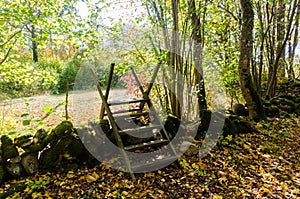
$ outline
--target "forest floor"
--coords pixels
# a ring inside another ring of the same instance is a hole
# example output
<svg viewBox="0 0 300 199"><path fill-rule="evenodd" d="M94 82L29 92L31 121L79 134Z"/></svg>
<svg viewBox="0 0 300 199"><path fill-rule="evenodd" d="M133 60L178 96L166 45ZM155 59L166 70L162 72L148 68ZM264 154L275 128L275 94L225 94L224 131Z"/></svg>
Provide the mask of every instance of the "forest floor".
<svg viewBox="0 0 300 199"><path fill-rule="evenodd" d="M208 155L200 159L197 155L189 157L184 155L176 162L160 170L143 174L136 174L137 182L133 183L127 174L110 168L102 163L93 168L83 168L67 172L61 171L42 173L10 181L0 185L0 197L7 198L156 198L231 198L300 198L300 120L298 115L291 114L283 117L270 118L266 121L253 124L260 132L236 135L220 138L217 145L210 151ZM26 111L28 107L35 111L35 106L56 105L46 102L52 97L47 96L43 98L44 105L37 105L35 100L28 99L29 106L24 106ZM88 98L86 94L81 94L82 98L74 96L73 103L84 102ZM96 94L90 93L91 98L95 98L94 103L99 103ZM121 91L117 91L116 96L122 96ZM12 101L12 105L20 101ZM65 96L60 96L63 102ZM17 109L21 114L23 109ZM63 107L60 114L63 114ZM92 103L88 104L93 107Z"/></svg>
<svg viewBox="0 0 300 199"><path fill-rule="evenodd" d="M235 137L228 137L220 139L216 147L205 157L199 160L198 156L189 157L183 156L176 162L163 169L143 174L136 174L137 182L133 183L128 175L110 168L102 164L93 168L84 168L67 172L50 172L11 181L0 186L0 193L6 193L4 197L15 198L218 198L300 198L300 122L298 116L291 115L288 117L271 119L267 122L259 123L256 126L262 133L241 134Z"/></svg>

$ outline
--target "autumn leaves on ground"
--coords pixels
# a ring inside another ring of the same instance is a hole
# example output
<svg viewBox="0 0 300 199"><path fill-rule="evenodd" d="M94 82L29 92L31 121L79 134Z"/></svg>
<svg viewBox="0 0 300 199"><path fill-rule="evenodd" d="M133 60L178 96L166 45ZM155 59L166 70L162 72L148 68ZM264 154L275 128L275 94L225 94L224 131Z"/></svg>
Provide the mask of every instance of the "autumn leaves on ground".
<svg viewBox="0 0 300 199"><path fill-rule="evenodd" d="M299 160L300 150L300 127L299 116L291 114L283 117L278 116L267 121L253 124L261 133L242 134L234 136L221 137L216 146L207 156L200 159L196 156L188 157L184 155L176 162L163 169L153 172L142 174L137 174L137 182L133 183L128 175L101 164L93 168L82 168L67 172L54 172L42 173L8 182L2 185L0 191L1 197L14 198L265 198L300 198L300 164Z"/></svg>

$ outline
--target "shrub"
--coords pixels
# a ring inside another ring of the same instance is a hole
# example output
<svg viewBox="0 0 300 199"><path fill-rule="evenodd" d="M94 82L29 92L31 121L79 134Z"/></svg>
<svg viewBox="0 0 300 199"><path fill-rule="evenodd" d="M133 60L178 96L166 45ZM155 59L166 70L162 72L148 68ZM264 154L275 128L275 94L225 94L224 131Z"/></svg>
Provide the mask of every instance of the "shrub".
<svg viewBox="0 0 300 199"><path fill-rule="evenodd" d="M56 86L53 88L52 93L58 94L66 91L67 81L68 78L68 86L70 90L73 89L75 79L78 71L79 71L80 67L80 61L76 59L72 59L72 60L68 62L62 70L58 78L58 82Z"/></svg>
<svg viewBox="0 0 300 199"><path fill-rule="evenodd" d="M2 92L7 94L11 97L29 96L37 94L53 88L56 84L56 72L52 70L44 70L39 68L33 63L22 63L14 61L10 61L5 63L0 66L0 88Z"/></svg>
<svg viewBox="0 0 300 199"><path fill-rule="evenodd" d="M40 60L37 64L37 67L42 70L49 70L54 71L59 74L60 73L62 72L64 64L65 63L58 58L54 57L53 58L49 58Z"/></svg>

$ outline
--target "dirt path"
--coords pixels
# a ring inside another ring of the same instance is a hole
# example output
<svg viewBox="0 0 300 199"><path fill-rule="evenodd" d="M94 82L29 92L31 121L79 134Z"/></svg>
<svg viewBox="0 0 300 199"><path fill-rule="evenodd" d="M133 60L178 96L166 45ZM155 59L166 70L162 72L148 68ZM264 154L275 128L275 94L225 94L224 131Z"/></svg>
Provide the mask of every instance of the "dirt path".
<svg viewBox="0 0 300 199"><path fill-rule="evenodd" d="M53 95L44 95L42 96L38 96L8 100L4 101L0 101L0 135L2 131L18 130L22 130L30 128L37 129L36 123L32 123L31 125L27 126L23 126L23 120L26 120L36 118L40 118L45 115L44 108L46 106L50 106L53 108L59 104L65 102L65 95L61 95L57 96ZM98 118L100 109L101 101L99 94L95 91L90 91L80 92L76 91L69 94L68 112L70 119L75 125L80 123L82 124L87 123L88 120L94 120ZM46 124L45 128L49 127L53 127L59 123L60 121L65 120L65 107L66 106L62 105L53 112L49 117L45 119ZM125 89L115 89L110 91L109 98L116 100L130 97ZM25 113L28 113L29 115L25 117L20 116Z"/></svg>

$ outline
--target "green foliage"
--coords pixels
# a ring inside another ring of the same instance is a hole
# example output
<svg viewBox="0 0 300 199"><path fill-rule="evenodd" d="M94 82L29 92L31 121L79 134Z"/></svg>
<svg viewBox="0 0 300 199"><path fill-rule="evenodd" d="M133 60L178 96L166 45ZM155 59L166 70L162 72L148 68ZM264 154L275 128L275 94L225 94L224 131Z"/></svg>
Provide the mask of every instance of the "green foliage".
<svg viewBox="0 0 300 199"><path fill-rule="evenodd" d="M44 59L40 60L37 64L37 68L43 70L48 70L53 71L58 74L61 73L64 67L64 62L58 58L56 57L51 57Z"/></svg>
<svg viewBox="0 0 300 199"><path fill-rule="evenodd" d="M37 67L32 63L9 62L2 65L0 65L1 72L0 75L0 87L1 91L7 94L11 97L28 96L40 93L41 92L53 88L56 83L56 75L54 71L48 70L42 70Z"/></svg>
<svg viewBox="0 0 300 199"><path fill-rule="evenodd" d="M49 184L49 181L46 179L47 180L41 179L35 181L29 180L31 179L26 179L26 180L25 184L29 186L31 190L43 188L45 185Z"/></svg>
<svg viewBox="0 0 300 199"><path fill-rule="evenodd" d="M99 80L99 82L101 86L106 86L108 84L108 80L110 68L109 65L105 65L107 66L101 66L97 67L97 72ZM111 82L111 87L115 87L117 82L119 78L119 76L120 74L118 70L115 70L113 75L112 84ZM118 66L119 68L119 65Z"/></svg>
<svg viewBox="0 0 300 199"><path fill-rule="evenodd" d="M65 92L67 87L67 81L68 83L68 87L71 91L73 88L74 84L77 73L79 71L80 67L80 61L76 59L72 59L72 60L68 62L62 70L60 75L59 76L58 82L56 86L53 88L52 93L58 94L61 93Z"/></svg>

